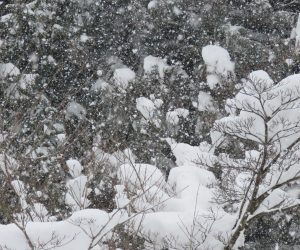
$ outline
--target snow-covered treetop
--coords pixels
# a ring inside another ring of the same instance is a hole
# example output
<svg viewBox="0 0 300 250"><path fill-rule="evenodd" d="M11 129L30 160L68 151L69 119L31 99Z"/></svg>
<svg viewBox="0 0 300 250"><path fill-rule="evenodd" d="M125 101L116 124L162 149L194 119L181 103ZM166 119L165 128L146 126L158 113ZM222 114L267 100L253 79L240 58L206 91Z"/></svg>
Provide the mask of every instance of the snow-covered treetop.
<svg viewBox="0 0 300 250"><path fill-rule="evenodd" d="M244 86L239 92L234 99L228 102L228 110L235 110L235 114L221 119L215 123L215 129L223 132L241 137L241 138L250 139L260 143L266 143L270 144L279 143L282 150L290 145L300 132L299 122L300 124L300 88L299 84L300 80L300 75L293 75L284 79L276 85L274 83L267 73L263 71L257 71L250 74L248 79L245 81Z"/></svg>

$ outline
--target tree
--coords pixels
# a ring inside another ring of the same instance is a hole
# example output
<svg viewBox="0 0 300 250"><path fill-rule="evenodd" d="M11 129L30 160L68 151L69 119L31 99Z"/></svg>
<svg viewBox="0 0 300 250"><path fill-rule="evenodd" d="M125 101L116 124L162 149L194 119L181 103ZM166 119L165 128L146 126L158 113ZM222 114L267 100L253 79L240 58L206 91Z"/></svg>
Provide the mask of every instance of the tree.
<svg viewBox="0 0 300 250"><path fill-rule="evenodd" d="M222 171L222 177L220 181L220 195L216 201L229 205L230 211L236 215L236 220L224 249L228 250L234 247L243 233L255 219L266 214L278 211L291 210L299 206L299 200L289 192L300 179L299 153L300 147L300 118L299 114L300 104L300 90L299 85L300 75L293 75L276 84L270 78L264 71L257 71L250 74L243 87L233 99L228 101L228 105L231 115L215 122L213 129L217 147L221 147L225 137L234 137L236 141L249 140L253 141L253 149L245 152L245 158L241 160L240 155L233 158L224 153L218 156Z"/></svg>

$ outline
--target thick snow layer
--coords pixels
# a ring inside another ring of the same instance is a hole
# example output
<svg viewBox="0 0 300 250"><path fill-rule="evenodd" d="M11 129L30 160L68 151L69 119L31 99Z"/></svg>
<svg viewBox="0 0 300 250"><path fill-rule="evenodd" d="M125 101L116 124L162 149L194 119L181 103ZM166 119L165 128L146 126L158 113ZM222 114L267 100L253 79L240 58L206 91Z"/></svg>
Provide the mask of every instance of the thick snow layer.
<svg viewBox="0 0 300 250"><path fill-rule="evenodd" d="M215 183L215 178L212 173L199 167L186 165L171 169L167 184L167 187L172 187L174 195L169 195L169 199L164 202L163 208L156 212L150 211L137 217L137 226L142 220L142 232L150 237L150 239L157 243L157 248L160 249L165 241L171 240L177 248L184 249L188 244L190 239L189 236L194 224L195 229L198 233L194 237L199 239L207 235L207 240L200 246L204 249L212 247L215 249L222 249L222 244L215 239L213 234L219 231L213 232L196 230L202 228L208 228L214 224L213 214L218 213L218 209L213 206L213 195L214 189L211 184ZM222 224L227 219L226 226L222 228L228 232L232 224L232 220L228 219L223 212Z"/></svg>
<svg viewBox="0 0 300 250"><path fill-rule="evenodd" d="M230 233L235 223L236 215L227 213L214 202L215 186L217 181L212 173L201 166L185 164L171 169L167 182L164 181L164 175L154 165L128 163L119 167L118 176L122 184L116 186L116 202L120 210L116 210L109 214L105 211L93 209L86 209L76 212L67 220L58 222L27 222L25 229L30 239L38 249L38 245L47 242L47 248L67 250L72 249L77 250L86 249L91 244L94 250L106 249L102 244L110 235L109 231L114 227L128 218L126 208L130 202L130 207L134 207L135 213L132 214L133 226L140 229L142 234L148 236L156 245L157 249L161 249L166 240L178 249L184 249L190 244L192 238L194 244L201 242L199 249L214 249L219 250L223 249L223 244L218 240L218 236L227 237ZM0 225L0 245L5 245L10 248L21 250L28 248L25 236L17 226L11 225ZM279 189L267 199L258 212L262 212L278 203L287 194ZM200 152L199 148L208 153L209 144L201 145L197 150L186 144L179 145L184 152L193 151ZM41 217L47 214L42 205L37 203L33 206ZM19 196L23 196L22 184L17 183L16 190ZM257 152L247 152L248 157L257 157ZM129 190L131 197L135 191L134 199L131 203L127 196ZM235 247L244 242L243 233ZM240 175L237 181L247 180L247 176ZM84 196L79 189L75 192L80 197Z"/></svg>
<svg viewBox="0 0 300 250"><path fill-rule="evenodd" d="M2 79L7 77L16 76L20 75L20 71L16 66L11 63L0 63L0 80L2 77Z"/></svg>
<svg viewBox="0 0 300 250"><path fill-rule="evenodd" d="M13 158L5 154L0 154L0 168L5 174L9 174L13 173L13 171L17 169L19 166L18 162Z"/></svg>
<svg viewBox="0 0 300 250"><path fill-rule="evenodd" d="M126 182L128 186L137 187L143 187L141 186L149 187L157 185L157 186L161 186L164 181L164 176L161 171L154 166L153 165L145 164L123 164L125 165L121 165L118 172L118 176L120 180L124 183Z"/></svg>
<svg viewBox="0 0 300 250"><path fill-rule="evenodd" d="M210 110L208 111L214 110L213 100L212 96L208 93L201 91L200 91L198 95L198 110L201 111Z"/></svg>
<svg viewBox="0 0 300 250"><path fill-rule="evenodd" d="M147 7L149 10L152 9L156 8L158 4L158 1L157 0L153 0L149 2Z"/></svg>
<svg viewBox="0 0 300 250"><path fill-rule="evenodd" d="M234 64L231 60L230 56L227 50L217 45L209 45L202 48L202 56L205 63L207 67L207 71L210 73L218 73L226 76L229 72L233 72L234 68Z"/></svg>
<svg viewBox="0 0 300 250"><path fill-rule="evenodd" d="M78 103L74 101L68 103L66 111L66 118L69 119L75 116L76 117L79 119L84 119L86 115L86 110L83 106Z"/></svg>
<svg viewBox="0 0 300 250"><path fill-rule="evenodd" d="M14 20L13 19L13 14L9 13L9 14L4 15L0 17L0 23L5 23L6 22Z"/></svg>
<svg viewBox="0 0 300 250"><path fill-rule="evenodd" d="M193 146L183 143L172 143L171 146L172 151L176 158L176 161L177 165L182 166L187 165L196 166L203 165L200 163L204 163L209 165L213 164L214 160L214 156L209 152L211 150L211 146L209 144L203 143L198 146Z"/></svg>
<svg viewBox="0 0 300 250"><path fill-rule="evenodd" d="M177 125L179 123L179 119L180 117L185 118L189 115L189 111L187 109L179 108L177 109L176 109L172 111L167 112L166 117L167 122L173 125Z"/></svg>
<svg viewBox="0 0 300 250"><path fill-rule="evenodd" d="M213 195L210 188L207 186L214 183L215 179L214 175L210 172L204 169L198 167L185 165L187 166L176 167L171 169L168 180L168 184L174 188L178 198L181 198L183 201L182 205L184 206L185 210L193 210L195 206L199 206L203 211L207 211L211 205L210 202L212 201ZM195 203L199 200L199 204Z"/></svg>
<svg viewBox="0 0 300 250"><path fill-rule="evenodd" d="M126 89L128 85L128 83L134 80L136 75L134 71L128 68L118 68L116 69L115 69L113 77L114 80L117 85L124 89Z"/></svg>
<svg viewBox="0 0 300 250"><path fill-rule="evenodd" d="M156 107L154 103L149 99L145 97L140 97L136 99L136 106L137 110L141 113L144 118L147 119L147 120L152 118L156 109Z"/></svg>
<svg viewBox="0 0 300 250"><path fill-rule="evenodd" d="M163 78L166 70L170 68L162 58L156 57L150 55L144 58L144 70L145 74L150 74L156 71L157 70L159 74L160 77Z"/></svg>
<svg viewBox="0 0 300 250"><path fill-rule="evenodd" d="M67 220L58 222L28 222L25 227L25 229L31 241L34 245L36 249L79 250L85 249L98 250L102 250L106 248L101 247L101 244L97 245L98 241L105 236L118 221L122 221L125 218L123 214L114 212L109 214L104 211L93 209L88 209L76 212ZM23 250L29 248L25 237L21 230L15 224L11 224L7 225L0 225L0 245L5 246L9 249ZM98 236L93 240L92 241L93 236ZM89 244L94 247L89 248Z"/></svg>
<svg viewBox="0 0 300 250"><path fill-rule="evenodd" d="M75 178L81 175L81 171L82 173L83 168L79 161L78 161L74 159L70 159L66 161L67 167L69 168L69 172L73 178Z"/></svg>
<svg viewBox="0 0 300 250"><path fill-rule="evenodd" d="M150 194L147 194L145 199L136 199L141 203L153 205L148 198L160 196L160 200L156 199L156 202L160 201L163 205L157 210L153 211L149 205L145 206L137 206L135 201L135 208L139 211L146 211L142 214L136 216L136 224L142 231L146 235L157 244L159 250L162 246L164 241L173 239L174 243L180 248L184 249L190 240L188 235L194 224L199 229L203 226L208 228L214 224L214 218L211 213L218 213L218 208L214 208L213 201L213 196L214 188L211 187L216 181L214 175L210 172L199 167L186 165L171 169L166 185L161 185L161 181L163 176L158 169L154 166L143 164L128 164L121 166L119 175L127 187L137 187L142 180L146 180L146 187L153 187L148 189ZM222 249L222 244L215 239L213 233L208 230L200 232L196 237L200 238L208 235L207 240L202 246L215 247L212 249ZM220 223L226 222L226 226L219 227L228 232L232 226L232 217L230 221L224 214ZM170 195L168 191L171 187L172 193L176 195ZM138 179L139 173L142 173ZM142 210L146 208L150 210ZM155 188L160 187L160 189Z"/></svg>
<svg viewBox="0 0 300 250"><path fill-rule="evenodd" d="M207 82L208 86L212 89L218 84L221 84L221 80L220 77L225 78L225 79L234 74L234 64L231 60L230 56L227 50L217 45L209 45L202 48L202 55L207 71Z"/></svg>
<svg viewBox="0 0 300 250"><path fill-rule="evenodd" d="M273 85L273 82L266 72L260 71L255 71L249 75L249 79L245 82L244 87L231 102L233 108L240 110L239 114L223 118L215 123L219 129L239 136L243 138L261 142L265 141L265 134L269 143L280 144L281 150L283 150L291 144L296 137L300 136L300 129L298 125L300 121L300 91L299 86L300 78L300 74L292 75L284 79L276 85ZM241 132L238 128L242 126L247 128L247 132L245 129ZM267 119L267 131L265 131L265 124L264 119ZM212 138L214 144L217 138Z"/></svg>
<svg viewBox="0 0 300 250"><path fill-rule="evenodd" d="M216 160L211 153L211 145L207 143L202 143L197 147L182 143L177 143L168 140L173 152L177 159L178 166L171 169L167 181L165 181L165 175L154 165L134 163L130 152L124 152L127 156L128 163L119 166L117 173L120 184L115 186L116 193L115 201L119 209L109 213L99 210L85 209L90 204L87 198L89 191L86 186L87 177L81 174L82 167L77 160L71 159L67 161L67 165L73 178L67 181L67 188L66 203L70 205L74 213L69 219L59 222L27 222L26 231L34 244L42 244L47 241L49 248L57 244L53 249L72 249L76 250L87 249L88 244L99 250L106 249L102 244L110 235L109 231L114 227L128 218L127 210L131 211L133 226L141 230L142 235L147 235L151 241L155 242L157 249L161 249L166 241L181 249L185 249L191 242L191 234L195 233L192 238L195 245L201 241L200 249L213 249L220 250L224 248L223 243L219 241L217 236L226 237L231 233L238 214L225 212L214 200L217 189L217 180L212 172L208 171L201 162L205 162L205 166L210 165ZM300 199L292 202L293 195L283 190L267 190L270 183L281 183L299 173L299 163L275 174L276 168L269 172L270 178L259 191L259 196L265 192L271 193L253 216L260 212L268 211L281 202L284 196L284 205L300 203ZM0 244L18 250L26 249L27 245L26 240L19 228L14 225L0 225L0 240ZM15 180L12 184L19 198L23 208L34 210L35 217L42 217L49 221L48 213L42 204L36 203L31 207L26 202L25 197L26 191L23 183ZM252 179L247 172L240 172L236 177L237 192L243 192L245 185ZM260 151L246 151L245 157L247 162L260 158ZM242 233L234 249L245 241ZM62 239L59 245L57 239ZM51 240L54 234L55 239ZM99 240L100 244L96 246Z"/></svg>
<svg viewBox="0 0 300 250"><path fill-rule="evenodd" d="M73 179L69 180L66 184L68 191L65 198L66 204L70 206L72 209L72 211L78 211L85 208L90 204L88 198L87 200L88 190L86 186L87 182L87 177L83 175L80 175L80 176Z"/></svg>

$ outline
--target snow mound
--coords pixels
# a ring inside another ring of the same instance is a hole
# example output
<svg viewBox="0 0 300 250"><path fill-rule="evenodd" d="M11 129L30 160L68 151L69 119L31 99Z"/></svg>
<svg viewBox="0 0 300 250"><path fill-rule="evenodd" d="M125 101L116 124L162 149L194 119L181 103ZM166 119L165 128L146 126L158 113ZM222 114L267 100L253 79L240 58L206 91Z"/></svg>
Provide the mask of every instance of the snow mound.
<svg viewBox="0 0 300 250"><path fill-rule="evenodd" d="M77 250L87 249L98 250L106 249L102 246L102 242L105 241L105 236L117 223L122 221L127 218L126 215L115 211L110 214L104 211L96 209L87 209L76 212L74 212L72 216L66 220L58 222L28 222L26 225L26 231L35 249L45 249L68 250L72 249ZM21 230L14 224L10 224L8 225L0 225L0 245L5 246L10 249L14 249L19 250L28 249L28 243Z"/></svg>

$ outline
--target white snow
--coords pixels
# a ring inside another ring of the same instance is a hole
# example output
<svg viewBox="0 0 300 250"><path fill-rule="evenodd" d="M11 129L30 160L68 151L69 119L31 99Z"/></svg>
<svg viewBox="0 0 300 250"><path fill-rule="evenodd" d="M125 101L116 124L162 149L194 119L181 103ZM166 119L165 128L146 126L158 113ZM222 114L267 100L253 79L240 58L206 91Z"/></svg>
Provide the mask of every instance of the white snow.
<svg viewBox="0 0 300 250"><path fill-rule="evenodd" d="M229 75L234 75L234 64L231 60L230 56L227 50L217 45L208 45L202 48L202 56L205 64L207 68L207 82L208 86L212 89L218 84L221 84L221 80L220 77L227 78L231 76Z"/></svg>
<svg viewBox="0 0 300 250"><path fill-rule="evenodd" d="M176 161L177 165L182 166L188 165L191 166L198 166L202 165L201 162L205 162L206 164L211 165L214 161L214 156L209 152L211 149L211 145L204 143L202 143L198 146L193 146L183 143L172 143L171 146L172 151L176 158Z"/></svg>
<svg viewBox="0 0 300 250"><path fill-rule="evenodd" d="M2 23L10 21L12 21L13 16L14 15L10 13L5 15L4 15L0 17L0 22Z"/></svg>
<svg viewBox="0 0 300 250"><path fill-rule="evenodd" d="M14 170L18 169L19 167L19 165L17 161L13 158L7 155L2 153L1 155L0 153L0 168L6 175L8 174L12 174Z"/></svg>
<svg viewBox="0 0 300 250"><path fill-rule="evenodd" d="M215 185L217 181L212 173L199 164L194 164L192 159L202 154L209 154L210 145L203 143L198 148L185 144L174 145L173 151L178 159L179 166L171 169L167 182L165 182L163 173L153 165L128 163L119 167L118 174L121 184L115 186L116 193L115 200L119 209L114 211L110 214L104 211L95 209L83 209L86 205L82 199L87 196L81 191L85 189L86 177L80 176L81 180L75 178L68 182L68 186L77 187L72 196L67 195L67 199L74 198L68 202L76 204L81 203L81 211L76 212L66 221L41 223L37 222L28 222L25 228L33 242L49 242L49 247L54 245L56 241L49 241L54 232L57 237L63 237L67 243L60 246L56 246L55 249L72 249L77 250L86 249L88 245L93 244L100 241L99 248L91 248L102 250L102 243L110 236L109 231L115 226L128 218L127 209L134 207L132 218L135 227L155 242L157 249L161 249L166 240L171 240L178 248L183 249L191 243L189 235L195 231L194 240L204 239L200 249L223 249L223 244L217 239L217 235L225 237L230 233L235 221L236 215L227 213L214 202ZM10 225L0 225L0 239L0 243L16 249L26 249L26 240L19 229L11 223ZM280 201L285 193L279 191L274 193L259 211L263 211ZM41 204L37 203L34 208L41 217L47 216L47 212ZM240 174L236 180L240 185L247 180L249 176ZM22 197L23 191L22 185L16 185L17 194ZM247 152L248 158L257 157L257 152ZM243 234L242 234L236 246L243 244ZM131 203L127 193L134 194L134 199ZM92 239L94 235L98 235L94 242ZM76 165L80 164L75 160L71 160ZM190 152L190 157L185 155ZM78 199L75 203L74 196Z"/></svg>
<svg viewBox="0 0 300 250"><path fill-rule="evenodd" d="M198 110L201 111L206 111L206 110L210 111L214 110L213 100L212 96L208 93L201 91L200 91L198 95Z"/></svg>
<svg viewBox="0 0 300 250"><path fill-rule="evenodd" d="M35 80L37 76L37 74L22 74L19 81L11 83L6 89L5 92L5 94L11 98L22 99L20 98L26 97L26 95L21 93L20 89L23 90L24 90L31 86L35 84Z"/></svg>
<svg viewBox="0 0 300 250"><path fill-rule="evenodd" d="M63 124L59 123L55 123L54 122L53 127L57 132L64 132L65 129Z"/></svg>
<svg viewBox="0 0 300 250"><path fill-rule="evenodd" d="M19 199L20 204L22 209L25 210L30 211L30 209L28 209L28 205L26 200L26 196L27 192L25 188L25 186L23 182L19 180L12 180L11 182L11 186L12 186Z"/></svg>
<svg viewBox="0 0 300 250"><path fill-rule="evenodd" d="M159 74L160 77L163 78L165 74L165 71L170 68L162 58L151 56L153 55L150 55L144 58L144 72L146 75L154 72L157 70Z"/></svg>
<svg viewBox="0 0 300 250"><path fill-rule="evenodd" d="M159 108L163 105L163 100L159 99L154 99L154 101L153 101L156 107Z"/></svg>
<svg viewBox="0 0 300 250"><path fill-rule="evenodd" d="M152 118L156 109L156 107L154 103L149 99L145 97L140 97L136 99L136 106L137 110L141 113L144 118L147 119L147 120Z"/></svg>
<svg viewBox="0 0 300 250"><path fill-rule="evenodd" d="M102 90L106 90L109 86L109 84L105 81L103 79L99 78L92 86L91 89L92 91L97 92Z"/></svg>
<svg viewBox="0 0 300 250"><path fill-rule="evenodd" d="M150 187L154 185L161 186L164 181L164 176L161 171L154 166L153 165L145 164L128 164L128 163L120 166L118 174L118 176L122 183L126 183L127 186L132 187L143 187L145 188Z"/></svg>
<svg viewBox="0 0 300 250"><path fill-rule="evenodd" d="M56 135L58 136L56 136L59 143L63 143L64 142L66 138L66 134L62 133L58 134Z"/></svg>
<svg viewBox="0 0 300 250"><path fill-rule="evenodd" d="M20 75L20 71L14 64L10 63L0 63L0 79L3 78L1 79L8 77L16 76Z"/></svg>
<svg viewBox="0 0 300 250"><path fill-rule="evenodd" d="M300 95L299 85L300 79L300 74L292 75L284 79L278 85L273 85L273 82L266 72L261 71L257 71L250 74L248 79L244 84L244 88L239 92L231 103L235 108L241 110L238 116L233 115L222 119L216 122L217 127L225 125L228 129L236 127L241 122L245 123L249 125L249 133L239 133L244 138L256 141L263 141L265 137L264 124L263 116L269 117L268 126L268 139L275 143L277 141L280 145L282 151L300 134L300 129L296 126L298 121L300 123L300 113L296 110L300 110L300 103L299 99ZM284 138L278 141L278 136ZM251 112L251 110L256 110L256 112ZM262 103L258 100L261 99Z"/></svg>
<svg viewBox="0 0 300 250"><path fill-rule="evenodd" d="M185 118L189 115L189 111L187 109L179 108L177 109L176 109L172 111L167 112L166 117L167 122L173 125L177 125L179 123L179 119L180 117Z"/></svg>
<svg viewBox="0 0 300 250"><path fill-rule="evenodd" d="M77 212L74 212L72 216L65 221L55 222L29 222L24 226L29 237L35 246L35 249L45 249L46 244L47 249L68 250L77 250L88 249L90 244L94 245L90 250L103 250L101 238L103 238L112 228L118 221L122 221L126 216L115 211L113 213L109 214L104 211L93 209L88 209ZM15 224L10 224L8 225L0 225L0 244L7 247L9 249L13 249L20 250L29 249L26 239L21 230ZM98 235L93 242L92 237ZM96 244L100 239L100 245ZM87 235L84 231L89 233Z"/></svg>
<svg viewBox="0 0 300 250"><path fill-rule="evenodd" d="M84 119L86 115L86 110L83 106L78 103L74 101L72 101L68 103L66 110L66 118L69 119L75 116L76 117L79 119Z"/></svg>
<svg viewBox="0 0 300 250"><path fill-rule="evenodd" d="M75 178L81 175L81 173L83 169L83 168L79 161L74 159L70 159L66 161L67 167L69 168L69 172L73 178Z"/></svg>
<svg viewBox="0 0 300 250"><path fill-rule="evenodd" d="M156 8L158 4L158 1L157 0L153 0L149 2L147 7L149 10L152 9Z"/></svg>
<svg viewBox="0 0 300 250"><path fill-rule="evenodd" d="M70 206L72 209L72 211L78 211L83 209L89 206L90 202L87 198L88 193L89 194L86 184L87 184L87 177L83 175L81 175L77 177L68 181L66 185L68 190L65 199L66 204Z"/></svg>
<svg viewBox="0 0 300 250"><path fill-rule="evenodd" d="M80 42L84 43L88 41L88 40L92 38L88 36L84 33L80 36Z"/></svg>
<svg viewBox="0 0 300 250"><path fill-rule="evenodd" d="M126 149L123 151L117 151L112 154L107 153L103 151L99 148L97 147L98 143L96 140L94 143L93 151L95 155L95 159L96 163L103 164L103 163L108 164L112 167L116 168L116 169L120 167L122 165L126 163L134 163L136 158L130 149Z"/></svg>
<svg viewBox="0 0 300 250"><path fill-rule="evenodd" d="M134 71L128 68L116 68L114 72L113 78L116 84L122 88L125 89L127 88L129 82L133 81L135 79L136 75Z"/></svg>

